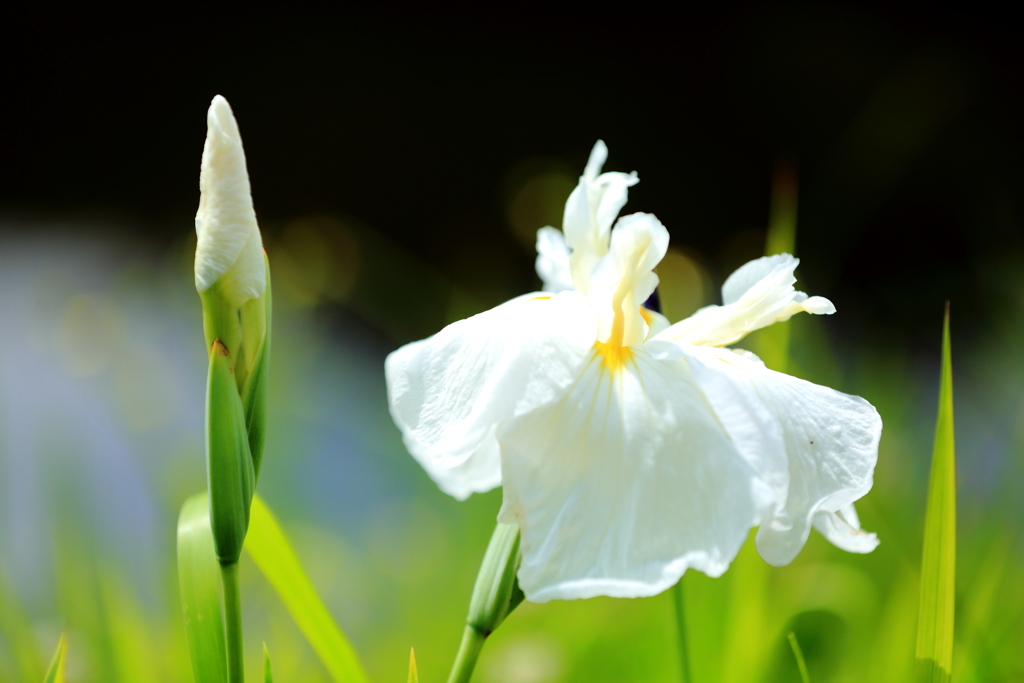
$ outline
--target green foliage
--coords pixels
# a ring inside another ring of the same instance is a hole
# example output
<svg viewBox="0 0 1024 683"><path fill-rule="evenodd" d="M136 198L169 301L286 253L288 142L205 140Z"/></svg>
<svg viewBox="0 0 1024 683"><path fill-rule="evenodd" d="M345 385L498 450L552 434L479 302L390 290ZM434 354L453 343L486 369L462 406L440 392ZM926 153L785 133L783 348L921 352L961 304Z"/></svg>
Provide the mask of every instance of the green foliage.
<svg viewBox="0 0 1024 683"><path fill-rule="evenodd" d="M42 678L43 672L42 665L34 655L35 645L33 638L31 621L14 594L7 587L0 575L0 642L8 645L13 662L7 662L0 652L0 679L5 679L33 681Z"/></svg>
<svg viewBox="0 0 1024 683"><path fill-rule="evenodd" d="M916 654L916 681L936 683L951 681L954 635L955 581L956 553L956 489L953 396L948 304L943 329L940 391L925 524Z"/></svg>
<svg viewBox="0 0 1024 683"><path fill-rule="evenodd" d="M363 356L330 340L315 324L302 324L310 309L290 309L284 274L277 270L277 313L301 322L276 330L272 404L281 407L271 441L287 445L289 462L270 458L263 482L293 512L286 531L321 598L344 625L373 681L407 679L409 643L417 644L416 662L424 680L444 682L458 644L475 575L502 499L500 490L457 504L437 490L403 448L387 414L378 368L363 368ZM790 370L799 368L806 379L863 396L877 406L885 422L874 489L856 504L865 528L878 533L882 545L866 557L838 551L814 531L796 561L784 568L767 567L749 542L726 574L714 580L692 570L683 578L693 681L799 683L800 677L786 634L795 632L814 681L912 681L919 595L918 571L924 491L916 466L931 449L921 436L917 407L932 388L911 352L894 339L883 349L848 349L841 357L825 333L832 320L805 316L791 320ZM49 490L39 509L51 522L52 568L39 566L34 587L26 585L23 562L9 554L0 565L0 681L42 681L61 627L67 628L70 646L68 669L74 680L135 683L146 658L155 683L190 681L189 643L179 609L195 614L195 602L177 597L187 553L180 556L178 577L173 571L173 545L156 541L132 558L106 553L113 533L69 486ZM598 599L521 605L488 640L478 662L478 678L613 683L679 680L672 593L641 600ZM1018 515L1024 431L1006 443L1007 461L986 460L996 473L972 499L961 493L958 575L960 592L954 647L956 683L1023 679L1024 651L1018 645L1024 626L1024 567ZM278 679L318 683L334 680L252 564L242 559L241 578L251 648L266 639ZM344 515L325 517L324 495L348 495L339 475L308 454L324 450L320 425L345 422L360 454L393 495L331 507ZM192 476L200 435L182 435L179 457L156 468L161 451L137 450L137 462L158 524L201 484ZM38 467L40 486L87 478L74 440L58 441L59 421L29 455ZM976 390L1017 382L1024 365L1019 357L993 352L957 355ZM209 566L215 596L219 590L206 499L200 495L208 549L193 555ZM1005 408L1007 418L1019 414L1017 404L994 405L1006 397L978 393L979 409ZM1008 319L1003 334L1018 340L1024 326ZM310 473L332 479L323 487L308 487ZM253 649L251 679L259 677L257 650ZM967 402L960 398L957 418L966 419Z"/></svg>
<svg viewBox="0 0 1024 683"><path fill-rule="evenodd" d="M178 524L177 555L181 602L187 639L196 683L225 683L227 666L223 621L220 600L220 567L216 559L210 523L208 497L205 492L190 497L182 507Z"/></svg>
<svg viewBox="0 0 1024 683"><path fill-rule="evenodd" d="M66 644L66 636L62 634L44 679L44 683L64 683L65 679L64 672L65 666Z"/></svg>
<svg viewBox="0 0 1024 683"><path fill-rule="evenodd" d="M407 682L410 683L418 683L418 673L417 669L414 649L410 648L409 670Z"/></svg>
<svg viewBox="0 0 1024 683"><path fill-rule="evenodd" d="M254 468L249 449L249 439L246 432L244 411L235 381L230 357L225 346L215 341L211 349L207 399L207 463L210 516L217 557L222 563L232 564L237 562L241 553L249 522L249 510L255 486Z"/></svg>
<svg viewBox="0 0 1024 683"><path fill-rule="evenodd" d="M158 656L159 648L150 636L150 626L141 608L130 592L118 589L126 581L116 569L110 567L100 578L102 599L112 650L114 668L120 681L158 681L165 677Z"/></svg>
<svg viewBox="0 0 1024 683"><path fill-rule="evenodd" d="M253 498L250 528L245 544L246 550L282 600L298 626L333 678L338 683L366 683L367 678L352 647L332 618L309 579L285 534L273 514L259 496Z"/></svg>

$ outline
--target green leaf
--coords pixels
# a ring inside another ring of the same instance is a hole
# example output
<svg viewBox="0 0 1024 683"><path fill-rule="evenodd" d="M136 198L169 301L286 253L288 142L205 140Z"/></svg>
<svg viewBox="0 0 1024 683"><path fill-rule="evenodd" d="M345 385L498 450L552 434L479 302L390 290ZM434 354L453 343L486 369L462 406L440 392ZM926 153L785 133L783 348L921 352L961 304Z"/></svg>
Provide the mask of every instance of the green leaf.
<svg viewBox="0 0 1024 683"><path fill-rule="evenodd" d="M211 349L208 381L206 434L208 487L210 498L210 516L217 559L226 564L236 563L240 555L249 523L249 510L255 485L255 479L241 398L238 393L227 348L216 340Z"/></svg>
<svg viewBox="0 0 1024 683"><path fill-rule="evenodd" d="M263 644L264 664L264 679L265 683L273 683L271 663L266 643Z"/></svg>
<svg viewBox="0 0 1024 683"><path fill-rule="evenodd" d="M65 665L66 643L66 636L62 634L44 679L44 683L64 683L65 679L64 673Z"/></svg>
<svg viewBox="0 0 1024 683"><path fill-rule="evenodd" d="M271 323L272 305L269 263L267 264L266 275L266 289L261 297L246 303L241 310L241 316L243 328L243 347L248 355L255 348L255 356L241 391L243 402L250 453L253 462L254 476L258 481L265 441L266 409L271 339Z"/></svg>
<svg viewBox="0 0 1024 683"><path fill-rule="evenodd" d="M788 632L788 639L795 658L800 675L802 683L810 683L810 679L804 656L794 631Z"/></svg>
<svg viewBox="0 0 1024 683"><path fill-rule="evenodd" d="M412 647L410 650L410 657L408 679L408 683L418 683L418 674L416 662L414 649Z"/></svg>
<svg viewBox="0 0 1024 683"><path fill-rule="evenodd" d="M225 683L227 675L227 664L223 622L220 600L220 567L215 555L214 542L210 525L208 497L205 492L190 497L184 504L179 517L177 543L179 585L186 635L196 683Z"/></svg>
<svg viewBox="0 0 1024 683"><path fill-rule="evenodd" d="M949 322L949 309L947 304L943 334L939 404L929 486L925 525L916 653L916 681L931 683L951 681L954 627L955 573L956 551L956 497L954 419Z"/></svg>
<svg viewBox="0 0 1024 683"><path fill-rule="evenodd" d="M259 496L254 496L252 503L250 527L245 543L246 550L282 600L300 629L334 680L339 683L367 683L367 678L352 647L329 613L302 567L284 532L268 507Z"/></svg>

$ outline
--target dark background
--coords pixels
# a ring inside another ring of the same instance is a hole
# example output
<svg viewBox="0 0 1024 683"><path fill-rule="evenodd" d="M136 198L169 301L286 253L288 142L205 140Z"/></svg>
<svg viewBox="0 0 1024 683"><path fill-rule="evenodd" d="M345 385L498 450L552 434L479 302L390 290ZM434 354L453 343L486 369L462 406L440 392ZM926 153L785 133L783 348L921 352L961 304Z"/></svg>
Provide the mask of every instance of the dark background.
<svg viewBox="0 0 1024 683"><path fill-rule="evenodd" d="M669 227L673 242L697 253L718 282L759 248L749 232L767 222L772 167L782 157L799 165L801 188L797 248L805 287L833 299L841 312L829 327L839 339L933 349L942 303L951 298L959 337L966 342L986 334L1010 301L1022 261L1022 54L1015 24L986 8L782 3L660 13L649 7L578 5L431 10L401 8L268 11L251 9L5 9L0 20L0 213L20 219L77 218L80 231L111 221L147 240L173 242L192 229L207 103L216 92L228 97L242 126L258 214L271 240L281 224L300 215L341 212L373 226L469 290L488 279L503 283L484 303L534 287L533 253L509 231L502 206L510 171L526 159L579 173L594 139L604 138L611 149L609 169L641 172L626 209L652 211Z"/></svg>

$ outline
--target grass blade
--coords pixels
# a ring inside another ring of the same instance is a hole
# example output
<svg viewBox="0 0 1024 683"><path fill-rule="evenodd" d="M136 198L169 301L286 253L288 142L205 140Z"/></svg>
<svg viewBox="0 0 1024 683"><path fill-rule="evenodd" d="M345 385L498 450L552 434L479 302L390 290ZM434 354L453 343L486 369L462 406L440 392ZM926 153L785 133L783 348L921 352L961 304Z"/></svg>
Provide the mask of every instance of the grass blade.
<svg viewBox="0 0 1024 683"><path fill-rule="evenodd" d="M367 678L353 649L319 597L278 522L261 498L254 496L252 504L248 534L244 547L282 600L298 626L334 680L339 683L367 683Z"/></svg>
<svg viewBox="0 0 1024 683"><path fill-rule="evenodd" d="M264 662L264 683L273 683L271 663L266 643L263 644Z"/></svg>
<svg viewBox="0 0 1024 683"><path fill-rule="evenodd" d="M187 640L196 683L225 683L227 672L227 665L223 624L219 593L220 568L215 555L213 536L210 525L208 500L206 492L190 497L183 505L179 518L177 544L180 593Z"/></svg>
<svg viewBox="0 0 1024 683"><path fill-rule="evenodd" d="M810 683L810 679L803 653L796 636L794 632L790 631L787 637L795 658L800 675L802 683Z"/></svg>
<svg viewBox="0 0 1024 683"><path fill-rule="evenodd" d="M797 200L798 192L797 171L795 165L784 159L777 162L774 172L769 221L766 243L766 255L785 253L794 254L797 217Z"/></svg>
<svg viewBox="0 0 1024 683"><path fill-rule="evenodd" d="M416 662L414 649L410 648L410 659L409 666L408 683L418 683L418 674Z"/></svg>
<svg viewBox="0 0 1024 683"><path fill-rule="evenodd" d="M44 683L64 683L65 679L64 673L66 648L66 636L62 634L50 665L44 679Z"/></svg>
<svg viewBox="0 0 1024 683"><path fill-rule="evenodd" d="M947 303L943 333L939 403L928 495L922 561L920 602L916 652L916 681L931 683L951 681L954 625L956 539L956 498L954 421L949 323L949 309Z"/></svg>

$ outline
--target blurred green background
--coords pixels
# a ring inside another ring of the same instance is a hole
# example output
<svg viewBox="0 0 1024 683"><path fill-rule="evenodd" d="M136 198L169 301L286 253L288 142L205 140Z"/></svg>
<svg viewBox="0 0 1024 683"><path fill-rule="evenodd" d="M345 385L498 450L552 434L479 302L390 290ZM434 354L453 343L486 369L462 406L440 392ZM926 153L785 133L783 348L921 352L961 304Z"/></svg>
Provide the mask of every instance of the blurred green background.
<svg viewBox="0 0 1024 683"><path fill-rule="evenodd" d="M535 229L560 224L562 207L597 137L610 146L609 169L640 172L625 211L653 211L670 229L673 248L660 270L665 311L673 321L718 298L718 286L733 269L764 252L773 174L781 161L798 169L800 288L834 301L837 316L791 321L791 373L870 399L885 420L875 487L857 509L883 543L871 556L846 555L814 535L791 567L769 569L748 546L723 579L685 576L696 682L799 680L785 636L796 631L814 681L907 680L912 666L925 487L936 405L942 305L952 301L960 511L956 681L1024 680L1024 434L1023 430L1024 234L1024 54L1010 18L984 8L781 3L662 13L640 7L417 9L250 11L10 7L0 10L0 604L0 681L39 680L62 629L69 637L68 681L191 681L176 593L173 529L181 502L205 485L202 422L206 364L191 264L206 106L217 92L229 98L242 129L257 209L273 270L275 317L269 441L259 491L281 518L316 585L376 681L403 680L409 647L415 646L423 681L443 680L455 651L475 573L501 499L498 491L459 504L440 493L405 452L387 413L381 364L388 351L539 285L533 270ZM678 681L671 598L601 600L521 606L488 643L477 672L480 682ZM246 632L252 677L266 640L280 681L322 681L327 675L253 565L242 564Z"/></svg>

